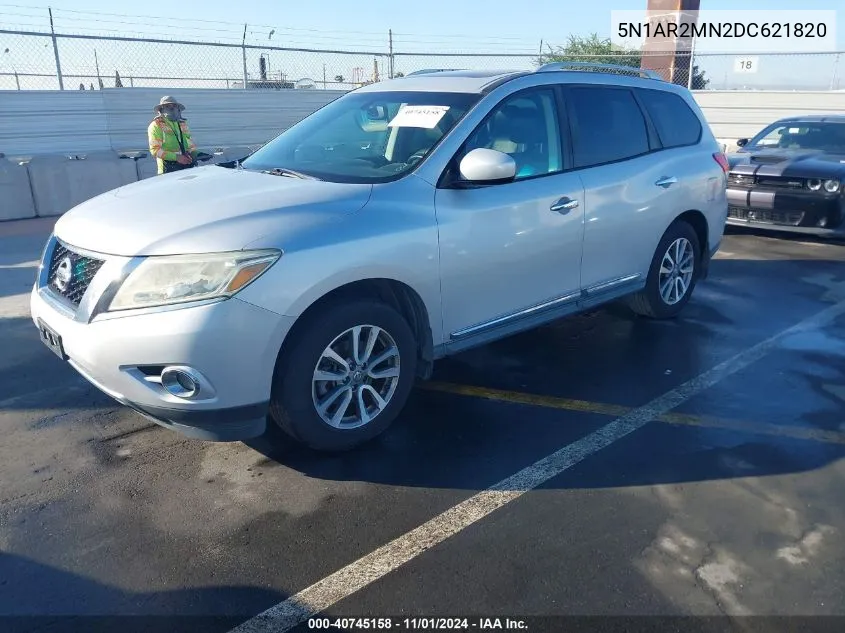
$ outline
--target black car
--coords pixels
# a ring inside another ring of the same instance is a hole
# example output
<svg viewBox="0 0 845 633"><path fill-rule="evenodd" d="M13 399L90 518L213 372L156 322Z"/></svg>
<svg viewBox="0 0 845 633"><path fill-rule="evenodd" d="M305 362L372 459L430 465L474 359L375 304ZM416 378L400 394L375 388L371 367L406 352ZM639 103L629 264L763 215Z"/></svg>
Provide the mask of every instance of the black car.
<svg viewBox="0 0 845 633"><path fill-rule="evenodd" d="M751 139L739 139L739 151L728 156L730 166L727 188L729 209L727 221L729 225L749 226L826 236L845 237L845 115L820 115L784 118L768 126Z"/></svg>

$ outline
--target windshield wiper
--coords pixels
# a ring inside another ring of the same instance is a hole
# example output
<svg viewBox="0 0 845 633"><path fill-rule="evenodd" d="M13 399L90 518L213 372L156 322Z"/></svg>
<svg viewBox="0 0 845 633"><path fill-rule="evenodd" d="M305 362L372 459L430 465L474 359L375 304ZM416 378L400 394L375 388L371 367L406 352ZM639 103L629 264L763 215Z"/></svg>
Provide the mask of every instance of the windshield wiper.
<svg viewBox="0 0 845 633"><path fill-rule="evenodd" d="M262 170L262 173L273 175L291 177L302 179L319 180L318 178L296 171L285 168L275 168L268 170Z"/></svg>

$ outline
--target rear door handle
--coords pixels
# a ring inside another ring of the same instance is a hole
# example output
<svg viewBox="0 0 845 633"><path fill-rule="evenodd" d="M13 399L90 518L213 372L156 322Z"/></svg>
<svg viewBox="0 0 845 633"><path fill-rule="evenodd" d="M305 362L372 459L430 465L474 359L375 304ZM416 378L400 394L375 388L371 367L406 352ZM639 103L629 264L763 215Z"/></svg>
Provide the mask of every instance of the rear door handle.
<svg viewBox="0 0 845 633"><path fill-rule="evenodd" d="M567 197L563 197L553 204L550 208L551 211L565 213L569 211L578 207L578 201L571 199Z"/></svg>
<svg viewBox="0 0 845 633"><path fill-rule="evenodd" d="M673 184L677 183L677 177L664 177L659 179L655 183L655 185L660 187L667 188Z"/></svg>

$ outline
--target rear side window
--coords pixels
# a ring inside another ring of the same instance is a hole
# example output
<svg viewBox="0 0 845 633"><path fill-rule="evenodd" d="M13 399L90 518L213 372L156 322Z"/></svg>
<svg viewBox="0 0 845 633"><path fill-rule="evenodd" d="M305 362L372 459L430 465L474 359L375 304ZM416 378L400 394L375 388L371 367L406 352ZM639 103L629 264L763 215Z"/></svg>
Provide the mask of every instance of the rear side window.
<svg viewBox="0 0 845 633"><path fill-rule="evenodd" d="M677 147L695 144L699 141L702 131L702 127L699 119L684 100L678 95L663 91L642 89L638 93L655 126L662 145L667 148Z"/></svg>
<svg viewBox="0 0 845 633"><path fill-rule="evenodd" d="M630 90L604 87L572 87L568 94L571 110L573 133L573 150L575 167L584 167L617 161L647 153L650 150L646 122L637 102Z"/></svg>

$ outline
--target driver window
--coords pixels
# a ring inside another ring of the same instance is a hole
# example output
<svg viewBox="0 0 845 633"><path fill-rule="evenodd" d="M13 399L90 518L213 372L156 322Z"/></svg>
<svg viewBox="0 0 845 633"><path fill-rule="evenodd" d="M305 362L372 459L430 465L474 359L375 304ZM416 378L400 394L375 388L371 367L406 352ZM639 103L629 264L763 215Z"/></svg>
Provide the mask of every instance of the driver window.
<svg viewBox="0 0 845 633"><path fill-rule="evenodd" d="M549 88L510 96L496 107L465 143L462 155L478 148L492 149L509 154L516 162L517 180L562 171L562 165L559 127L554 93Z"/></svg>

